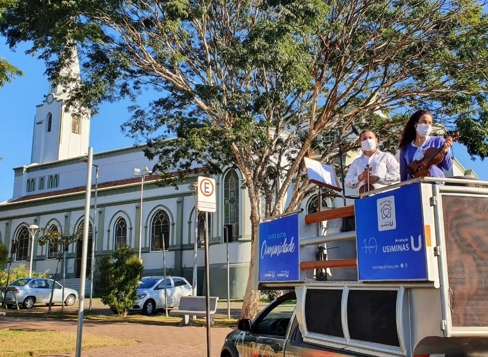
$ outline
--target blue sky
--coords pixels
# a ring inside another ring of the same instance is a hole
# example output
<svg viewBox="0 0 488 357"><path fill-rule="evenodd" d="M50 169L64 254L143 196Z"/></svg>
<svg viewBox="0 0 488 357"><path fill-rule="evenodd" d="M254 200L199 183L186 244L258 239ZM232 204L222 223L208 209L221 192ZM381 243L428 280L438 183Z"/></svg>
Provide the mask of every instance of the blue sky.
<svg viewBox="0 0 488 357"><path fill-rule="evenodd" d="M30 164L33 128L36 106L42 103L44 96L48 91L48 80L44 74L45 66L42 61L24 54L27 47L24 43L14 52L10 51L0 38L0 56L5 58L24 72L24 77L18 77L0 89L0 122L2 129L0 133L0 155L3 159L0 163L0 203L12 197L14 174L12 168ZM126 108L128 103L108 103L101 106L99 114L92 118L90 143L95 153L135 145L135 140L125 136L120 127L130 116ZM480 179L488 180L488 160L482 161L478 158L472 162L463 145L455 144L453 151L456 158L462 163L464 167L474 169Z"/></svg>

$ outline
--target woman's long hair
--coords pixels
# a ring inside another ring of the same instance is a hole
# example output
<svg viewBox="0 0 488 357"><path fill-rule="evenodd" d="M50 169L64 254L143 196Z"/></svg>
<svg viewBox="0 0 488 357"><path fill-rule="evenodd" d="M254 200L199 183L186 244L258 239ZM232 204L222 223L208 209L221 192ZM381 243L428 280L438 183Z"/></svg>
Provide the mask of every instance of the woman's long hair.
<svg viewBox="0 0 488 357"><path fill-rule="evenodd" d="M399 148L401 149L405 147L412 142L413 142L416 136L416 130L414 124L418 123L419 120L423 115L428 114L432 116L431 112L427 110L419 110L412 114L411 116L407 122L404 128L401 139L399 144Z"/></svg>

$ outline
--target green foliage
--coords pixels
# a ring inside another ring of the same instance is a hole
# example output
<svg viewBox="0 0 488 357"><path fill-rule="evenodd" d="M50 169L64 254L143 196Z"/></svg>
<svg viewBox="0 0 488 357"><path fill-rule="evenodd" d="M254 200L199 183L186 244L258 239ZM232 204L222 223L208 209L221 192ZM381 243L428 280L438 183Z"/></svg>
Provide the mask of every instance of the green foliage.
<svg viewBox="0 0 488 357"><path fill-rule="evenodd" d="M16 67L11 64L4 58L0 57L0 88L4 86L6 83L10 83L14 77L23 75L22 71L21 71ZM2 17L2 11L12 5L14 0L0 0L0 22ZM1 263L1 258L0 261Z"/></svg>
<svg viewBox="0 0 488 357"><path fill-rule="evenodd" d="M12 268L10 273L9 280L11 282L16 279L21 278L25 278L29 276L29 271L26 266L25 264L20 264L20 265L14 268ZM5 286L7 281L8 269L4 269L6 270L0 270L0 287ZM49 276L49 270L47 270L43 272L32 272L32 276L35 277L40 277L45 278Z"/></svg>
<svg viewBox="0 0 488 357"><path fill-rule="evenodd" d="M9 252L8 248L4 243L0 242L0 267L4 267L2 266L7 263L9 258Z"/></svg>
<svg viewBox="0 0 488 357"><path fill-rule="evenodd" d="M94 291L100 296L103 303L116 310L119 315L125 316L136 299L136 290L144 269L142 264L134 250L129 247L123 247L112 252L112 254L103 256L97 259L97 267L94 278Z"/></svg>
<svg viewBox="0 0 488 357"><path fill-rule="evenodd" d="M22 71L8 62L8 61L3 58L0 57L0 89L6 83L10 83L14 77L23 75Z"/></svg>
<svg viewBox="0 0 488 357"><path fill-rule="evenodd" d="M277 298L289 291L277 290L260 290L260 291L262 298L267 300L272 301Z"/></svg>

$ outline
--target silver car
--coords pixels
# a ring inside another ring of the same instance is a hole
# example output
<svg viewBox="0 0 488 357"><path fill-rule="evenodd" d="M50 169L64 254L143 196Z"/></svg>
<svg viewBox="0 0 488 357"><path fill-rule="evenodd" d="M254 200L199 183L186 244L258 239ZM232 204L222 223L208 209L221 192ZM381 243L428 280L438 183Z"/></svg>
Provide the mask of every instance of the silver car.
<svg viewBox="0 0 488 357"><path fill-rule="evenodd" d="M154 313L159 309L165 309L168 305L168 309L174 307L179 306L181 296L188 296L192 295L192 287L186 279L182 277L167 276L165 281L163 276L156 276L152 277L143 277L140 282L137 291L137 299L130 311L137 312L142 311L145 315L150 315ZM165 286L166 288L166 292L168 304L166 304L165 295Z"/></svg>
<svg viewBox="0 0 488 357"><path fill-rule="evenodd" d="M24 308L30 309L37 303L44 303L48 305L50 301L51 292L54 280L45 278L20 278L13 281L8 286L6 297L6 304L9 308L15 304L15 294L18 303L23 305ZM64 287L64 303L67 307L73 305L78 298L78 292L73 289ZM63 303L62 292L62 285L55 281L55 283L52 303ZM3 299L0 293L0 300L3 305Z"/></svg>

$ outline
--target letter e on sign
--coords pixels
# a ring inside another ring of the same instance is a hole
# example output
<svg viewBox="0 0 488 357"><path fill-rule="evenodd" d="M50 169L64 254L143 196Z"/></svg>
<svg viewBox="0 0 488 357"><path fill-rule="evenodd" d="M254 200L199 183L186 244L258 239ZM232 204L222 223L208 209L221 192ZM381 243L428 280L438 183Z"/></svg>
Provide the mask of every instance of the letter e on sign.
<svg viewBox="0 0 488 357"><path fill-rule="evenodd" d="M215 180L210 178L198 176L198 190L197 203L197 207L199 211L210 212L216 212L216 205L215 184Z"/></svg>

